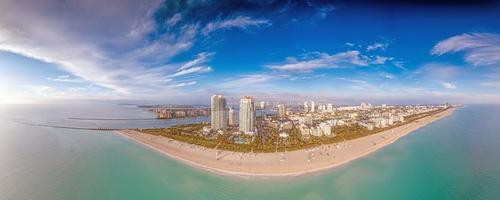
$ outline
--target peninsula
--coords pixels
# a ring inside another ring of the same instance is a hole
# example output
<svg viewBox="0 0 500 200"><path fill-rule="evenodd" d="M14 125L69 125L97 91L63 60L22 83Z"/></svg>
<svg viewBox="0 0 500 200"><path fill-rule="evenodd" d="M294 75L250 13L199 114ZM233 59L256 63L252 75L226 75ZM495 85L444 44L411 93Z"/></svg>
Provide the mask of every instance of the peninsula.
<svg viewBox="0 0 500 200"><path fill-rule="evenodd" d="M429 106L385 106L371 107L366 105L347 108L337 107L334 113L324 114L317 114L310 111L293 114L289 114L284 117L275 116L270 119L256 119L260 125L251 132L236 131L231 126L215 130L206 123L186 125L181 125L165 128L143 129L131 129L116 131L122 135L175 159L196 167L219 173L246 176L290 176L313 172L334 167L371 153L428 124L452 114L458 108L449 105ZM240 106L240 122L245 119L241 115L245 106ZM287 129L284 124L291 123ZM212 109L212 115L218 113ZM306 119L300 118L305 114Z"/></svg>

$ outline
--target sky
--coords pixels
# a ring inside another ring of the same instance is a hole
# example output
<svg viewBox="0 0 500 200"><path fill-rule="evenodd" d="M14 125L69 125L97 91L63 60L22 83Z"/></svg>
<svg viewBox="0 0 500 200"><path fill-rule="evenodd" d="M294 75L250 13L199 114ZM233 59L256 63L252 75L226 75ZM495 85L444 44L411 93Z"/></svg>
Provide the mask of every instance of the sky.
<svg viewBox="0 0 500 200"><path fill-rule="evenodd" d="M429 103L500 103L500 3L496 1L435 1L419 0L410 2L385 0L379 1L286 1L264 0L255 1L213 0L150 0L146 1L126 0L73 0L0 0L0 103L26 103L62 100L147 100L171 103L208 103L210 94L224 94L231 101L247 95L263 100L282 101L295 101L313 100L343 104L355 104L362 102L398 104Z"/></svg>

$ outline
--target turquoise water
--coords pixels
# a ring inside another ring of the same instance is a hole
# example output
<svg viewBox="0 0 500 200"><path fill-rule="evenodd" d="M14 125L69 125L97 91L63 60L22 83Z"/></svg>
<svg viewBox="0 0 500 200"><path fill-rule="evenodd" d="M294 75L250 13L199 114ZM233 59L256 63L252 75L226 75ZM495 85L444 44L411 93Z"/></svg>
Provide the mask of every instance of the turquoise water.
<svg viewBox="0 0 500 200"><path fill-rule="evenodd" d="M0 108L0 199L5 200L35 199L39 200L118 199L122 200L131 199L397 199L500 199L500 106L472 105L458 110L451 116L416 131L375 153L334 169L304 176L275 179L247 179L217 175L189 167L181 163L172 160L110 132L88 131L42 127L19 124L16 120L29 120L46 123L54 123L86 126L95 125L114 127L132 126L143 123L139 121L117 122L72 122L68 117L94 116L103 118L117 116L135 117L152 117L148 112L132 107L84 104L71 107L48 105L36 107ZM174 123L162 121L150 122L152 126Z"/></svg>

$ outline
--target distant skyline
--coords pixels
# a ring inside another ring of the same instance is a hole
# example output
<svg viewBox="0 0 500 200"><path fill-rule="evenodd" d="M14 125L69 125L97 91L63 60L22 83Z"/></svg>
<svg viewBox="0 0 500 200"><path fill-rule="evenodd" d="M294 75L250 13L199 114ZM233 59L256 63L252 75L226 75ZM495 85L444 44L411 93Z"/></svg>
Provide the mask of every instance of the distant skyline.
<svg viewBox="0 0 500 200"><path fill-rule="evenodd" d="M0 4L0 103L19 103L71 99L128 100L154 101L169 103L209 103L211 94L222 94L230 100L249 95L259 100L313 100L344 104L364 102L397 104L422 103L500 103L500 3L496 1L460 1L456 3L449 1L410 3L391 1L378 1L367 3L360 1L336 1L332 3L325 1L141 1L123 0L104 3L100 1L24 0L2 0Z"/></svg>

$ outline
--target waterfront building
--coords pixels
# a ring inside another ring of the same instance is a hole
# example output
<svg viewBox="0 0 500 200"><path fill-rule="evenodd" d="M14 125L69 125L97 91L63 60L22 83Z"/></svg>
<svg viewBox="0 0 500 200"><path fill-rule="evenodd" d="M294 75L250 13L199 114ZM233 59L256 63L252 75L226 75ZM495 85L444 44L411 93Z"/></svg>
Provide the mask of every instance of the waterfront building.
<svg viewBox="0 0 500 200"><path fill-rule="evenodd" d="M224 129L227 127L226 114L226 99L221 95L212 95L211 100L211 128L215 130Z"/></svg>
<svg viewBox="0 0 500 200"><path fill-rule="evenodd" d="M373 124L369 123L360 122L357 124L364 127L368 130L373 130Z"/></svg>
<svg viewBox="0 0 500 200"><path fill-rule="evenodd" d="M332 133L332 126L326 123L320 123L318 126L319 130L321 130L322 135L327 136L335 136Z"/></svg>
<svg viewBox="0 0 500 200"><path fill-rule="evenodd" d="M394 123L394 121L392 117L391 117L386 120L388 125L393 125Z"/></svg>
<svg viewBox="0 0 500 200"><path fill-rule="evenodd" d="M305 138L309 138L310 134L310 129L307 125L303 124L302 123L299 127L300 132L302 137Z"/></svg>
<svg viewBox="0 0 500 200"><path fill-rule="evenodd" d="M239 130L247 134L253 134L255 130L254 124L255 122L255 108L254 101L252 97L247 96L243 98L242 98L240 102L239 123Z"/></svg>
<svg viewBox="0 0 500 200"><path fill-rule="evenodd" d="M260 109L265 109L266 102L265 101L261 101L260 104Z"/></svg>
<svg viewBox="0 0 500 200"><path fill-rule="evenodd" d="M333 113L333 105L330 103L328 103L327 106L327 112Z"/></svg>
<svg viewBox="0 0 500 200"><path fill-rule="evenodd" d="M186 113L183 111L176 111L175 114L176 119L177 118L181 118L186 117Z"/></svg>
<svg viewBox="0 0 500 200"><path fill-rule="evenodd" d="M277 107L277 113L278 117L285 117L286 115L286 109L284 104L278 104Z"/></svg>
<svg viewBox="0 0 500 200"><path fill-rule="evenodd" d="M230 108L229 106L228 117L228 125L231 126L235 125L234 116L234 111L231 106Z"/></svg>
<svg viewBox="0 0 500 200"><path fill-rule="evenodd" d="M195 117L199 115L197 110L187 110L186 112L186 116L189 117Z"/></svg>

